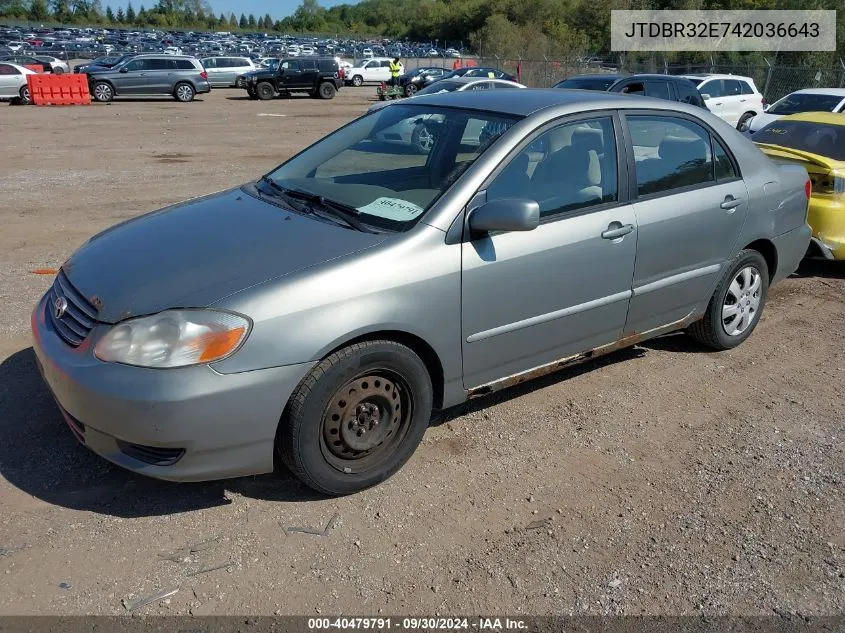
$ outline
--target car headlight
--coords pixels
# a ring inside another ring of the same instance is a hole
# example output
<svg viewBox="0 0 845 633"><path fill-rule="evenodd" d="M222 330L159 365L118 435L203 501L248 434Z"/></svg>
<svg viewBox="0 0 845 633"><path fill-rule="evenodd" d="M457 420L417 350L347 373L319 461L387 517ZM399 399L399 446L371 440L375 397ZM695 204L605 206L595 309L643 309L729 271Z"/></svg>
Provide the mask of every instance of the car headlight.
<svg viewBox="0 0 845 633"><path fill-rule="evenodd" d="M150 316L131 319L115 325L94 347L94 354L99 360L152 368L172 368L213 362L223 359L236 351L246 338L251 328L251 322L245 317L227 312L197 309L193 310L169 310Z"/></svg>

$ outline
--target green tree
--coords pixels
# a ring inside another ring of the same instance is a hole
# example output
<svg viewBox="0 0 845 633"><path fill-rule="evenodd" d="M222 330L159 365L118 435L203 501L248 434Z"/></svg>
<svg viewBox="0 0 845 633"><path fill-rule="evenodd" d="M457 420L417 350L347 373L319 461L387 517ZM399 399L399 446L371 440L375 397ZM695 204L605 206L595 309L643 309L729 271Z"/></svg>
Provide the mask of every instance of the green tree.
<svg viewBox="0 0 845 633"><path fill-rule="evenodd" d="M231 29L236 29L238 26L238 21L234 13L230 12L228 20L228 27Z"/></svg>
<svg viewBox="0 0 845 633"><path fill-rule="evenodd" d="M71 12L68 0L52 0L51 5L52 14L53 18L56 22L64 24L71 20Z"/></svg>
<svg viewBox="0 0 845 633"><path fill-rule="evenodd" d="M120 24L124 23L125 19L125 16L124 11L122 7L118 7L117 11L115 15L115 21Z"/></svg>
<svg viewBox="0 0 845 633"><path fill-rule="evenodd" d="M244 29L247 27L247 20L246 16L242 13L239 20L238 24L239 28Z"/></svg>
<svg viewBox="0 0 845 633"><path fill-rule="evenodd" d="M116 17L110 5L106 7L105 16L108 23L112 24L116 22Z"/></svg>
<svg viewBox="0 0 845 633"><path fill-rule="evenodd" d="M136 17L136 22L140 25L146 25L148 22L148 15L146 9L142 3L139 8L138 13Z"/></svg>
<svg viewBox="0 0 845 633"><path fill-rule="evenodd" d="M253 14L250 14L247 20L247 24L248 28L253 30L257 28L257 24L255 16Z"/></svg>
<svg viewBox="0 0 845 633"><path fill-rule="evenodd" d="M273 27L274 22L273 22L272 18L269 14L265 14L263 24L263 28L267 30L271 30Z"/></svg>
<svg viewBox="0 0 845 633"><path fill-rule="evenodd" d="M129 1L127 7L125 16L127 24L136 24L137 17L131 1Z"/></svg>
<svg viewBox="0 0 845 633"><path fill-rule="evenodd" d="M41 22L49 19L49 9L46 0L32 0L28 12L27 17L30 21L37 22Z"/></svg>

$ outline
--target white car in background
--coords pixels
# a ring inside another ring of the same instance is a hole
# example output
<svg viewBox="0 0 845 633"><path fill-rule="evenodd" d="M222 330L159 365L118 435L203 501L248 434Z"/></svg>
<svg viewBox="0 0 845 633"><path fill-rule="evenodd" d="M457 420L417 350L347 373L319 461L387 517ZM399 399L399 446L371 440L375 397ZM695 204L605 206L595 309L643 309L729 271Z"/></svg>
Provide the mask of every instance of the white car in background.
<svg viewBox="0 0 845 633"><path fill-rule="evenodd" d="M49 63L53 74L61 74L70 72L70 68L68 63L56 57L48 55L42 55L34 55L35 59L42 62Z"/></svg>
<svg viewBox="0 0 845 633"><path fill-rule="evenodd" d="M683 76L694 82L707 107L711 112L742 131L746 129L748 123L751 119L764 111L765 100L757 88L752 78L744 76L717 74L692 74Z"/></svg>
<svg viewBox="0 0 845 633"><path fill-rule="evenodd" d="M0 99L7 100L14 100L18 101L22 104L29 104L31 101L31 96L29 91L26 76L32 74L36 74L34 71L14 63L8 62L0 62Z"/></svg>
<svg viewBox="0 0 845 633"><path fill-rule="evenodd" d="M752 118L748 124L748 132L755 132L783 116L806 112L824 112L841 113L845 112L845 88L819 88L817 89L804 89L796 91L782 98L766 108L764 112Z"/></svg>
<svg viewBox="0 0 845 633"><path fill-rule="evenodd" d="M393 58L383 57L374 57L354 63L352 67L345 70L344 73L345 83L358 87L366 83L375 83L386 82L391 78L390 69L390 64ZM404 69L399 71L401 75Z"/></svg>

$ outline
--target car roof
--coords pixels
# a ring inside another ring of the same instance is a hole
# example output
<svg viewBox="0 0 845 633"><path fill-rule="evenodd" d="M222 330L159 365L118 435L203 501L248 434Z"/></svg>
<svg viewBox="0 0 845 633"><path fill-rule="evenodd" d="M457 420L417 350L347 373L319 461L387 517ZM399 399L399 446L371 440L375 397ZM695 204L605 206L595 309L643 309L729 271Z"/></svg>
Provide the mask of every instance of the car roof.
<svg viewBox="0 0 845 633"><path fill-rule="evenodd" d="M753 78L746 76L728 74L708 73L700 73L696 74L691 74L677 75L684 78L705 79L736 79L749 81L753 83Z"/></svg>
<svg viewBox="0 0 845 633"><path fill-rule="evenodd" d="M688 77L684 76L653 73L641 73L625 76L621 76L621 78L628 79L650 79L655 80L678 81L689 81Z"/></svg>
<svg viewBox="0 0 845 633"><path fill-rule="evenodd" d="M782 121L790 121L816 123L830 125L845 126L845 113L817 112L806 112L785 116L780 119Z"/></svg>
<svg viewBox="0 0 845 633"><path fill-rule="evenodd" d="M558 83L569 80L582 80L586 79L607 80L615 81L619 79L629 77L630 75L611 73L606 74L600 73L593 73L591 74L574 75L561 80Z"/></svg>
<svg viewBox="0 0 845 633"><path fill-rule="evenodd" d="M525 117L544 109L556 107L562 110L561 114L578 111L619 107L676 110L688 110L692 112L699 112L700 108L666 100L600 91L578 90L535 89L488 91L457 91L415 96L412 105L428 105L482 110L493 113Z"/></svg>
<svg viewBox="0 0 845 633"><path fill-rule="evenodd" d="M811 88L809 89L803 89L797 90L789 94L807 94L816 95L837 96L845 99L845 88Z"/></svg>

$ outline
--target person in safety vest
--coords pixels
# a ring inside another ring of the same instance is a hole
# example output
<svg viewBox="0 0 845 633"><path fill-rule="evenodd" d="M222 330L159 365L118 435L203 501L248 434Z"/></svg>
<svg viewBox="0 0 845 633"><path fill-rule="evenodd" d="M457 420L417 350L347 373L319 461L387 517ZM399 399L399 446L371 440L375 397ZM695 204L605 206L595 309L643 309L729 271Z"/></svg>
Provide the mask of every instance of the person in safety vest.
<svg viewBox="0 0 845 633"><path fill-rule="evenodd" d="M402 66L400 62L398 56L390 62L389 66L391 77L389 85L394 86L398 85L398 79L402 71Z"/></svg>

